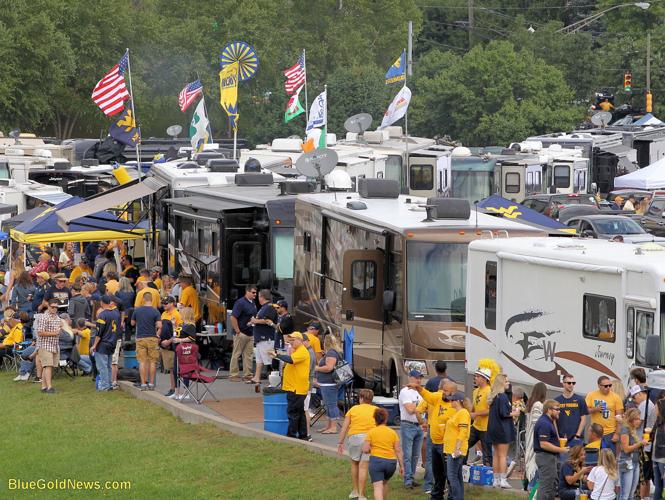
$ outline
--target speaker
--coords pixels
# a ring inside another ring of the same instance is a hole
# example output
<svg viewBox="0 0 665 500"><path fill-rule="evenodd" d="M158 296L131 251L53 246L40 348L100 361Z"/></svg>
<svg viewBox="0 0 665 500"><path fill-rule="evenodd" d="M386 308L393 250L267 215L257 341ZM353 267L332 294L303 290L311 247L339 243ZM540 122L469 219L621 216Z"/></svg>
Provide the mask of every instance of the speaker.
<svg viewBox="0 0 665 500"><path fill-rule="evenodd" d="M427 205L432 205L436 207L435 216L436 219L450 219L467 220L470 216L470 205L467 199L449 198L427 198Z"/></svg>
<svg viewBox="0 0 665 500"><path fill-rule="evenodd" d="M385 179L365 178L360 178L358 181L358 192L361 198L398 198L400 191L400 186L398 181Z"/></svg>
<svg viewBox="0 0 665 500"><path fill-rule="evenodd" d="M244 185L269 185L273 184L273 178L272 173L245 173L241 174L235 174L235 184L239 186Z"/></svg>

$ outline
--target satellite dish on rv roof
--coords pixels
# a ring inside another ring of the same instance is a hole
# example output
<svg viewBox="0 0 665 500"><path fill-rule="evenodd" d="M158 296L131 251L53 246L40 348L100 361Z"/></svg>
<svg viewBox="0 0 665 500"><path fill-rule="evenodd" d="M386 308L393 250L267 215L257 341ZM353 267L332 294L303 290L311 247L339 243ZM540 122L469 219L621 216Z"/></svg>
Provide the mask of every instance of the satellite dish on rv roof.
<svg viewBox="0 0 665 500"><path fill-rule="evenodd" d="M591 122L595 125L599 127L604 127L609 124L612 118L612 113L605 111L601 111L594 114L591 118Z"/></svg>
<svg viewBox="0 0 665 500"><path fill-rule="evenodd" d="M338 160L338 155L334 150L326 148L312 151L301 155L296 162L295 167L300 174L307 177L320 178L331 172L337 164Z"/></svg>
<svg viewBox="0 0 665 500"><path fill-rule="evenodd" d="M352 133L363 134L365 130L369 129L371 125L373 120L371 115L367 113L360 113L350 117L345 121L344 126L347 131Z"/></svg>
<svg viewBox="0 0 665 500"><path fill-rule="evenodd" d="M167 134L168 135L175 139L182 131L182 126L177 124L169 126L166 130Z"/></svg>

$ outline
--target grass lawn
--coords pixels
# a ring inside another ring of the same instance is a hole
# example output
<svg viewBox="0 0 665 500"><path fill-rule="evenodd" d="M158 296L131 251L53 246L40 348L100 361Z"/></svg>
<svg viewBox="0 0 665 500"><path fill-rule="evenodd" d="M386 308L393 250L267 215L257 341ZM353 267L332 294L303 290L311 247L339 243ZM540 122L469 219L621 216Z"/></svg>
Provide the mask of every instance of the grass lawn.
<svg viewBox="0 0 665 500"><path fill-rule="evenodd" d="M185 424L162 409L117 391L110 393L96 393L89 378L70 379L58 377L54 384L58 394L48 395L40 393L38 384L12 381L14 374L0 372L0 404L4 432L0 454L0 498L35 497L42 498L101 497L263 499L345 499L351 489L348 462L314 454L300 447L232 435L210 426ZM49 481L68 479L76 481L99 481L102 489L105 481L131 482L131 490L84 491L60 490L11 491L10 480ZM468 491L467 498L500 500L518 497L489 489L475 488ZM392 480L391 498L425 498L420 491L411 492L402 488L398 478Z"/></svg>

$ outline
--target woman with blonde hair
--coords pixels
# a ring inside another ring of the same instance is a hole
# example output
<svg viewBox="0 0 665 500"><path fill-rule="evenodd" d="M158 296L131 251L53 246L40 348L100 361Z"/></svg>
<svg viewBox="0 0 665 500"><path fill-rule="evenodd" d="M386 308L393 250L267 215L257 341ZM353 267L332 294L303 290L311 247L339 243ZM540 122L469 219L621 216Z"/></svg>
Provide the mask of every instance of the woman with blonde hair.
<svg viewBox="0 0 665 500"><path fill-rule="evenodd" d="M339 386L335 381L333 375L334 370L338 362L342 359L341 346L337 338L332 334L328 334L324 340L324 355L315 368L316 380L321 392L326 411L328 422L326 428L320 431L323 434L336 434L338 431L337 423L341 415L337 404L338 400Z"/></svg>
<svg viewBox="0 0 665 500"><path fill-rule="evenodd" d="M621 500L629 500L633 498L636 489L639 482L640 470L640 452L642 447L649 443L645 441L638 434L641 421L640 413L637 408L632 408L627 410L624 416L620 433L620 442L618 460L621 491L620 496Z"/></svg>
<svg viewBox="0 0 665 500"><path fill-rule="evenodd" d="M602 449L599 454L598 465L591 470L587 479L587 486L591 493L590 498L593 500L612 500L616 498L616 491L619 475L618 475L616 459L614 452L610 449Z"/></svg>
<svg viewBox="0 0 665 500"><path fill-rule="evenodd" d="M621 400L625 404L628 395L624 385L622 381L618 379L612 379L612 390Z"/></svg>
<svg viewBox="0 0 665 500"><path fill-rule="evenodd" d="M568 459L561 467L559 487L559 496L561 500L575 500L577 497L578 490L583 480L584 476L590 472L592 468L591 466L585 466L586 453L583 445L577 445L570 448Z"/></svg>
<svg viewBox="0 0 665 500"><path fill-rule="evenodd" d="M513 416L517 413L513 413L511 401L506 393L510 388L510 383L506 374L498 374L492 382L490 396L487 398L490 406L489 412L488 429L488 439L492 444L493 457L492 457L494 477L494 487L511 488L506 478L506 463L508 448L511 443L515 440L515 429L513 423Z"/></svg>
<svg viewBox="0 0 665 500"><path fill-rule="evenodd" d="M538 468L536 462L534 447L534 428L538 420L543 415L543 404L547 397L547 386L543 383L538 381L534 386L525 409L527 415L525 441L525 474L528 481L528 489L530 490L535 484L538 479Z"/></svg>

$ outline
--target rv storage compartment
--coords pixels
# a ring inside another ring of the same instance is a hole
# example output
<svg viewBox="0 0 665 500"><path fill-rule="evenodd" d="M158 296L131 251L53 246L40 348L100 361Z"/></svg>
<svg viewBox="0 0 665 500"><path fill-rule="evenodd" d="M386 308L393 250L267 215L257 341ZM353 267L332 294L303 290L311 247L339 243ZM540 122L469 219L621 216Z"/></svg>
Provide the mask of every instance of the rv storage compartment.
<svg viewBox="0 0 665 500"><path fill-rule="evenodd" d="M264 174L260 173L246 173L242 174L235 174L235 184L239 186L244 185L271 185L273 182L273 178L272 173L268 173Z"/></svg>
<svg viewBox="0 0 665 500"><path fill-rule="evenodd" d="M427 198L427 205L435 206L436 208L434 216L437 219L450 219L467 220L470 216L470 206L468 201L464 199L450 198Z"/></svg>
<svg viewBox="0 0 665 500"><path fill-rule="evenodd" d="M358 181L358 193L361 198L398 198L400 193L400 186L398 181L385 179L361 178Z"/></svg>

